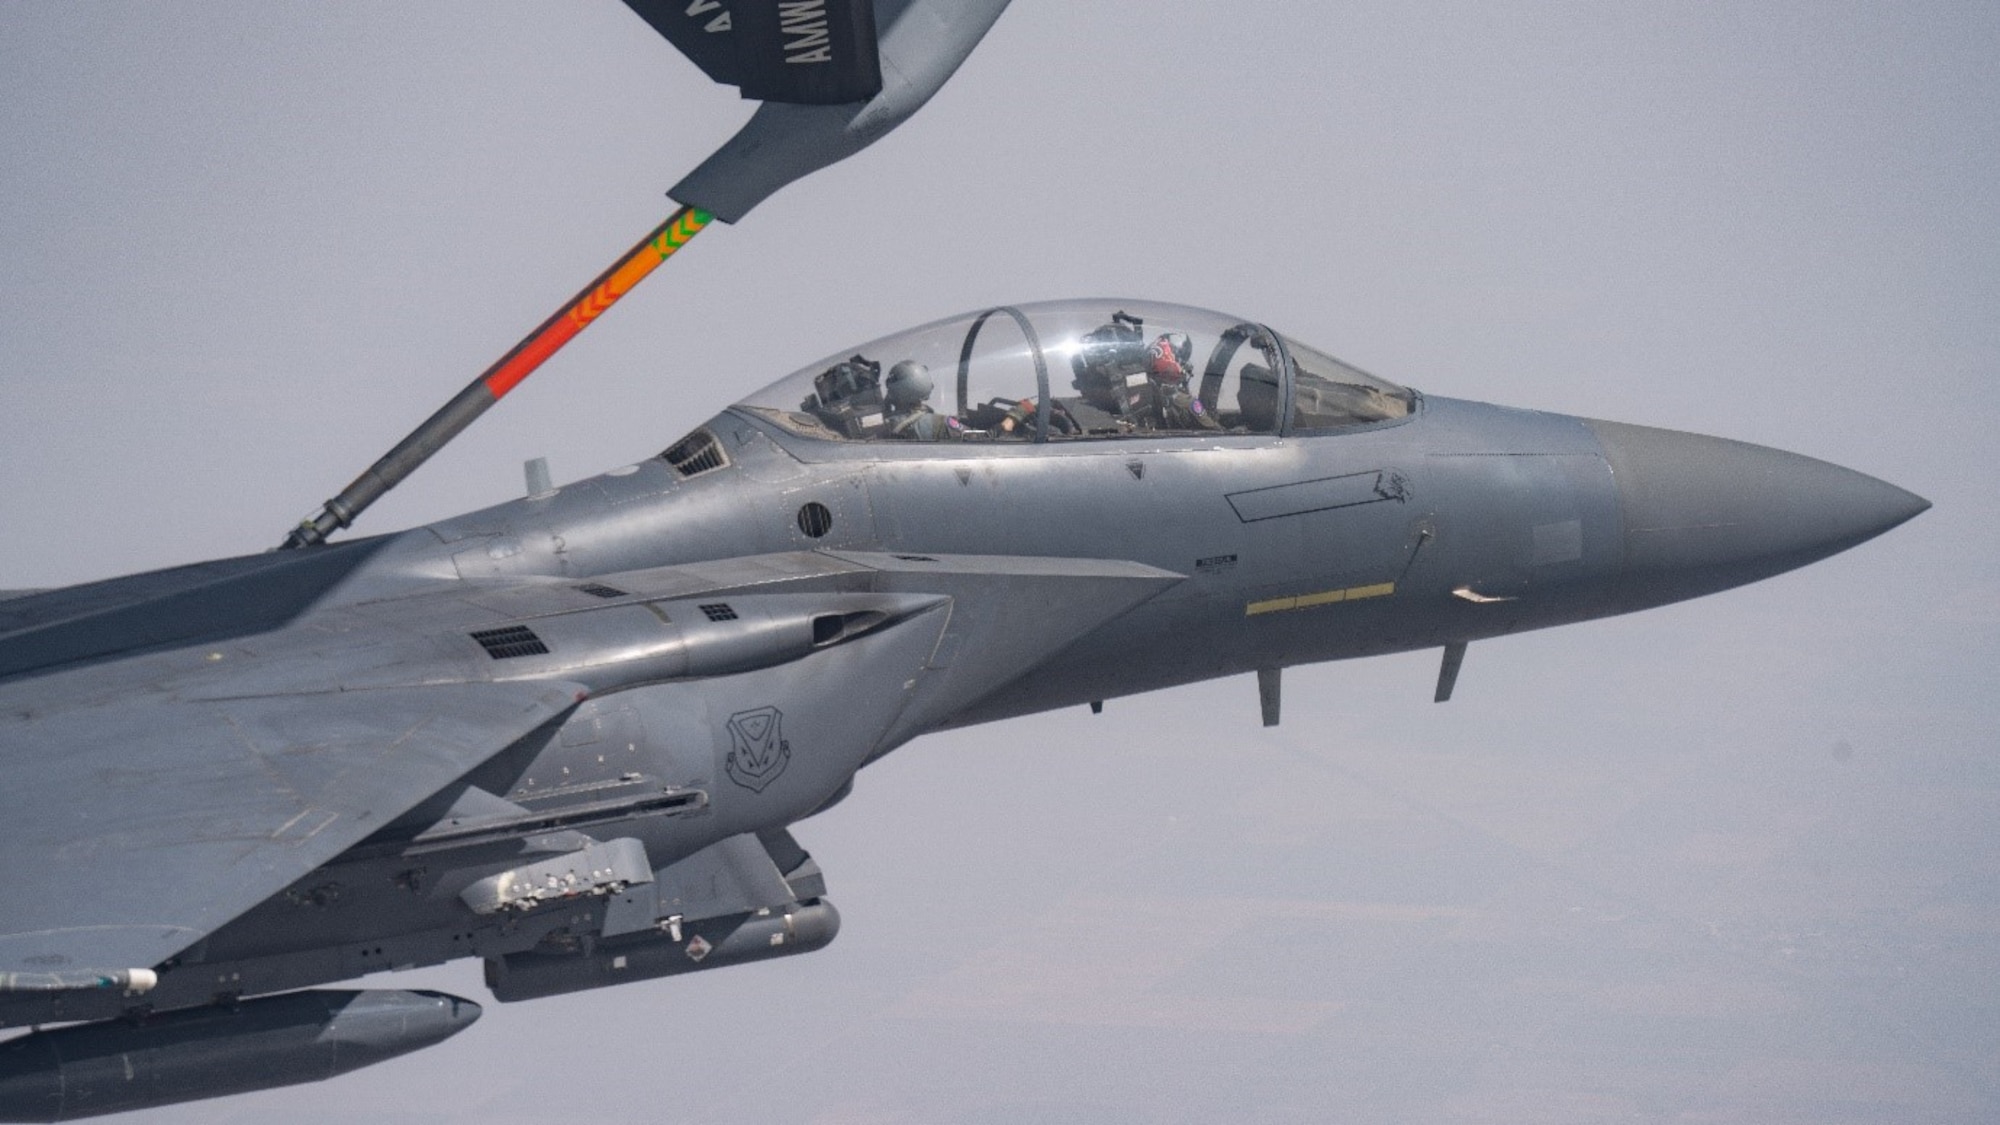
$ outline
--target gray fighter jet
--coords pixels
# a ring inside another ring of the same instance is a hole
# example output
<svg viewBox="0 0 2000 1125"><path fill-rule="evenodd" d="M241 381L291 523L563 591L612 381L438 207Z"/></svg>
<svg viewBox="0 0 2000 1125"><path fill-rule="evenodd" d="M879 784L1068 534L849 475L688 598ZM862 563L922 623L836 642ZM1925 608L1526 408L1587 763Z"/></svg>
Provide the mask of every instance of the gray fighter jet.
<svg viewBox="0 0 2000 1125"><path fill-rule="evenodd" d="M517 1001L806 952L831 942L839 926L823 875L788 827L844 798L861 767L925 733L1255 671L1265 724L1280 722L1280 672L1290 665L1420 649L1441 652L1435 699L1448 699L1470 641L1666 604L1762 579L1842 551L1917 515L1928 502L1873 477L1793 454L1718 438L1507 408L1419 392L1352 367L1255 319L1120 297L986 308L836 351L730 407L653 457L559 488L531 467L527 496L501 506L390 535L328 540L504 388L476 385L272 552L0 600L0 743L9 782L0 801L0 1025L67 1024L0 1043L0 1120L58 1120L324 1078L443 1040L478 1017L475 1002L434 993L318 987L381 970L481 957L495 998ZM854 124L892 96L831 82L832 108L766 106L746 130L820 129L815 168L881 134ZM729 175L779 149L759 140L675 189L683 204L732 220L801 169Z"/></svg>

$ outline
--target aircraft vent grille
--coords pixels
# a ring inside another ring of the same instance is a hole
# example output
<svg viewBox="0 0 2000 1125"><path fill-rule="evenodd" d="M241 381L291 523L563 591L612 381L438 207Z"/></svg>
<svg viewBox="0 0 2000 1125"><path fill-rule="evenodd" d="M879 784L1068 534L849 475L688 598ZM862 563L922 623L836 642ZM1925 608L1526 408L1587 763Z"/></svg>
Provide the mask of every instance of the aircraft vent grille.
<svg viewBox="0 0 2000 1125"><path fill-rule="evenodd" d="M627 592L601 583L590 582L578 585L574 588L591 596L604 599L613 599L627 596Z"/></svg>
<svg viewBox="0 0 2000 1125"><path fill-rule="evenodd" d="M710 622L717 622L735 620L739 617L731 606L725 603L711 603L698 606Z"/></svg>
<svg viewBox="0 0 2000 1125"><path fill-rule="evenodd" d="M524 626L512 626L496 629L473 632L469 635L482 646L494 660L499 660L534 655L546 654L550 651L542 640L530 629Z"/></svg>
<svg viewBox="0 0 2000 1125"><path fill-rule="evenodd" d="M725 467L728 463L720 442L707 429L696 429L661 455L683 479Z"/></svg>

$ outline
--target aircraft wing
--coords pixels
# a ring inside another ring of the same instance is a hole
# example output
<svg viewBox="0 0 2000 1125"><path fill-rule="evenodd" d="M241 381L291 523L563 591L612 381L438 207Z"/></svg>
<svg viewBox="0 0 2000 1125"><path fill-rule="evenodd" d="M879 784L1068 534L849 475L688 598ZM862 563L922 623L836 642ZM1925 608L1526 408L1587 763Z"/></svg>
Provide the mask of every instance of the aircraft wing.
<svg viewBox="0 0 2000 1125"><path fill-rule="evenodd" d="M743 98L797 104L842 104L868 100L883 89L873 0L795 0L789 3L745 3L740 0L625 0L629 7L718 83L738 86Z"/></svg>
<svg viewBox="0 0 2000 1125"><path fill-rule="evenodd" d="M1183 577L1135 563L1090 559L796 552L622 572L591 586L543 578L452 582L341 604L306 605L325 588L323 575L271 577L263 567L119 598L57 597L0 638L0 676L22 665L0 691L0 915L0 990L80 988L124 970L155 967L352 847L520 739L566 715L579 698L660 676L725 674L736 666L720 656L713 671L647 663L665 618L634 603L667 604L728 589L753 643L764 611L799 613L822 597L831 605L907 606L912 598L951 599L950 623L926 665L933 684L898 715L889 743L932 728ZM555 650L546 672L509 664L512 679L483 679L478 629L534 628ZM682 638L728 656L735 641L720 627ZM168 644L106 661L119 637ZM702 648L665 648L661 660L699 661ZM264 607L238 622L226 607L249 601ZM186 644L197 633L229 639Z"/></svg>
<svg viewBox="0 0 2000 1125"><path fill-rule="evenodd" d="M0 722L0 855L0 974L27 974L11 986L62 988L91 975L157 965L370 834L507 745L568 710L576 698L574 684L542 683L468 683L193 701L146 693L42 716L11 710Z"/></svg>

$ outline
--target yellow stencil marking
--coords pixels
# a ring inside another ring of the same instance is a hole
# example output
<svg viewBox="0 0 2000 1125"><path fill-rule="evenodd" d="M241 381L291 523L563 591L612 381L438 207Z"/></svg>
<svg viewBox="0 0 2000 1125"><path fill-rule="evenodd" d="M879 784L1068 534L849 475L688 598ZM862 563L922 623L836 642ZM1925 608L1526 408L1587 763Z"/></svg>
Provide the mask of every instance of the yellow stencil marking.
<svg viewBox="0 0 2000 1125"><path fill-rule="evenodd" d="M1245 611L1247 616L1302 609L1342 602L1392 595L1396 586L1393 582L1375 584L1258 601L1247 604Z"/></svg>

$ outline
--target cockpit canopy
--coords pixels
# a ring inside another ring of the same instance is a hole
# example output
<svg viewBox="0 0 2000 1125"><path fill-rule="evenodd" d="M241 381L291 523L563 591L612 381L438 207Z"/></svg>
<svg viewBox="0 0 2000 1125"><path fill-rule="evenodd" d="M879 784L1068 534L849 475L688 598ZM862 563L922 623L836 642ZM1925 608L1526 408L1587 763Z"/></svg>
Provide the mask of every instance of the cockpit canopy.
<svg viewBox="0 0 2000 1125"><path fill-rule="evenodd" d="M935 322L835 354L774 384L737 405L803 437L849 441L1069 441L1134 437L1293 433L1372 425L1405 417L1415 405L1413 393L1297 343L1254 322L1186 306L1099 298L996 307Z"/></svg>

